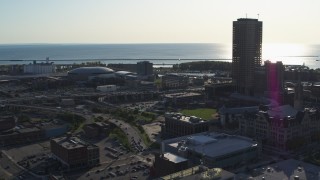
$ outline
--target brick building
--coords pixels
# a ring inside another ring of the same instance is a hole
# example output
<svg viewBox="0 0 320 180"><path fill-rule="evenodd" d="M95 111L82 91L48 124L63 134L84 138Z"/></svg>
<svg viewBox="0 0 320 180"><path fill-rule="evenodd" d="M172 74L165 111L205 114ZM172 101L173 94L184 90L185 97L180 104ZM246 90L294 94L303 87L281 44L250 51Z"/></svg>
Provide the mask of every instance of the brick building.
<svg viewBox="0 0 320 180"><path fill-rule="evenodd" d="M164 137L176 137L188 135L203 132L205 132L209 130L209 121L193 116L186 116L179 113L166 113L165 116L165 124L162 128L162 133Z"/></svg>
<svg viewBox="0 0 320 180"><path fill-rule="evenodd" d="M109 133L110 129L110 126L108 124L100 122L94 122L96 123L86 124L84 125L83 128L84 131L86 136L90 138L96 138L101 136L105 136Z"/></svg>
<svg viewBox="0 0 320 180"><path fill-rule="evenodd" d="M12 145L27 143L29 143L41 140L45 138L45 134L44 130L36 127L31 127L29 128L22 128L14 130L14 131L7 134L5 133L0 135L0 144L1 146Z"/></svg>
<svg viewBox="0 0 320 180"><path fill-rule="evenodd" d="M99 147L95 146L96 145L89 144L76 137L70 137L70 135L67 135L69 136L52 139L50 142L51 147L51 151L54 157L60 161L66 168L70 170L73 169L77 169L94 166L100 163L99 156Z"/></svg>

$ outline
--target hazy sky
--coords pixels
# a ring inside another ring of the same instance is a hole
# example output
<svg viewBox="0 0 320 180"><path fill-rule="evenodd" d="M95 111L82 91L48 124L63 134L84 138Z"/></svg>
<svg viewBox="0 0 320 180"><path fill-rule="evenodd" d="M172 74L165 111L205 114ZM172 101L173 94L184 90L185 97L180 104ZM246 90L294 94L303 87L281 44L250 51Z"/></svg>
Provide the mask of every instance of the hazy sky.
<svg viewBox="0 0 320 180"><path fill-rule="evenodd" d="M125 43L201 43L206 42L231 43L232 37L232 21L242 17L258 18L256 14L260 14L260 18L263 22L263 43L287 43L320 44L320 0L314 0L0 0L0 43Z"/></svg>

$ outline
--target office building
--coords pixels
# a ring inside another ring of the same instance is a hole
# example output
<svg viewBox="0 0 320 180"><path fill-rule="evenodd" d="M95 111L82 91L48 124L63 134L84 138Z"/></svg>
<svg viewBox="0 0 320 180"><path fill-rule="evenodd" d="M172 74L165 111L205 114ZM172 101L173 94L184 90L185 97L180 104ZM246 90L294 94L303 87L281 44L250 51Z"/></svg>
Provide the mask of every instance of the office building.
<svg viewBox="0 0 320 180"><path fill-rule="evenodd" d="M142 62L138 62L137 65L137 74L141 76L149 76L153 74L153 63L151 63L148 61L140 61Z"/></svg>
<svg viewBox="0 0 320 180"><path fill-rule="evenodd" d="M165 116L165 124L162 130L162 133L164 137L177 137L198 133L205 132L209 130L209 121L193 116L186 116L179 113L166 113Z"/></svg>
<svg viewBox="0 0 320 180"><path fill-rule="evenodd" d="M276 93L277 94L282 93L282 92L284 88L284 66L282 62L280 61L275 62L277 63L273 63L269 61L265 61L264 64L266 73L267 83L267 91L269 92L269 96L274 97Z"/></svg>
<svg viewBox="0 0 320 180"><path fill-rule="evenodd" d="M61 137L50 140L51 150L54 158L58 159L63 165L63 166L69 170L80 169L80 168L91 167L99 164L100 163L99 156L99 147L95 145L87 143L83 141L77 137L73 137L69 134L65 137Z"/></svg>
<svg viewBox="0 0 320 180"><path fill-rule="evenodd" d="M233 22L233 43L232 52L233 50L232 57L232 78L236 85L236 90L240 93L248 95L254 95L254 91L255 77L254 75L256 67L259 67L261 64L262 42L262 22L255 19L241 18Z"/></svg>
<svg viewBox="0 0 320 180"><path fill-rule="evenodd" d="M259 66L261 67L256 68L255 75L255 81L254 94L259 96L264 96L275 101L276 102L280 104L282 104L284 100L283 94L284 92L284 68L285 70L283 63L280 61L274 63L268 60L264 62L264 66Z"/></svg>

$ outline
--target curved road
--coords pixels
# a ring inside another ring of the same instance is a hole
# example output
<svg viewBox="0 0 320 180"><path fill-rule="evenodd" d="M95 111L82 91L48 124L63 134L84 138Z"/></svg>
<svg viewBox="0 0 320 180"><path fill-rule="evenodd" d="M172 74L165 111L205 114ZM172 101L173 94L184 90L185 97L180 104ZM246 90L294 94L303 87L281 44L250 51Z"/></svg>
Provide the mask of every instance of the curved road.
<svg viewBox="0 0 320 180"><path fill-rule="evenodd" d="M131 146L132 146L132 142L136 142L134 143L139 144L143 147L144 150L147 146L144 143L138 132L137 131L139 130L137 130L128 123L125 122L121 120L112 119L108 121L111 122L120 128L121 128L122 131L125 132L128 138L128 140Z"/></svg>

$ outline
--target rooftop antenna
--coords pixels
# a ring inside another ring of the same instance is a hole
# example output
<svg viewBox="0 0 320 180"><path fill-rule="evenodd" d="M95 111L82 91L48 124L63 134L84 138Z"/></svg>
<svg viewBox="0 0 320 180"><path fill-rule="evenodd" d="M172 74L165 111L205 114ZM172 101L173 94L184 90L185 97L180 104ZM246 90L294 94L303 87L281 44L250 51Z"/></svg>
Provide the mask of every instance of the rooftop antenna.
<svg viewBox="0 0 320 180"><path fill-rule="evenodd" d="M247 12L246 14L246 20L247 18Z"/></svg>
<svg viewBox="0 0 320 180"><path fill-rule="evenodd" d="M259 20L259 14L257 14L258 18Z"/></svg>

